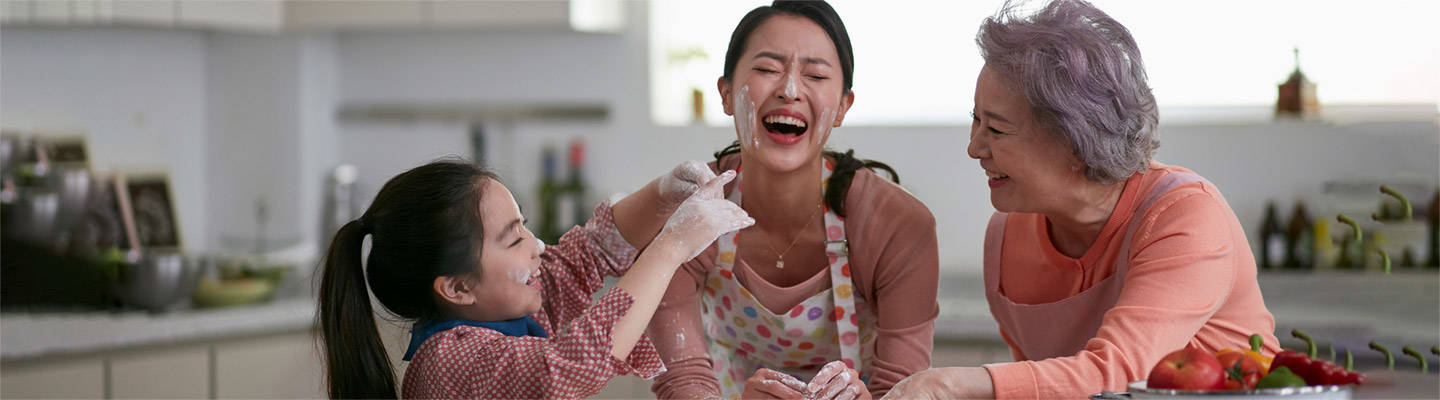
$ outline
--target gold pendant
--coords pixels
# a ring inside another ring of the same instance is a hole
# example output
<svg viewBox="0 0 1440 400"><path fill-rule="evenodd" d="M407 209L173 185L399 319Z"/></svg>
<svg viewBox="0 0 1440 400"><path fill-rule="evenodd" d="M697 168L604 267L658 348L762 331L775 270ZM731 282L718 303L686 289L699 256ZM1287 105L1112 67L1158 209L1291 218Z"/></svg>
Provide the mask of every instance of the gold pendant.
<svg viewBox="0 0 1440 400"><path fill-rule="evenodd" d="M776 268L778 269L782 269L784 268L784 264L783 259L779 259L781 260L777 260L776 264Z"/></svg>

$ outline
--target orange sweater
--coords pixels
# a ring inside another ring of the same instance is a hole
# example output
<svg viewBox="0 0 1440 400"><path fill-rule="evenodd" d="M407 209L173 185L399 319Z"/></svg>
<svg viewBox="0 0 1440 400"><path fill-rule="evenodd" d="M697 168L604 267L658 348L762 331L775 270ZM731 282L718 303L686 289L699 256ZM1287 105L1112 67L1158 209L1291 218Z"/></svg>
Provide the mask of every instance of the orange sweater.
<svg viewBox="0 0 1440 400"><path fill-rule="evenodd" d="M1263 335L1268 354L1278 351L1273 318L1266 308L1259 289L1255 262L1241 225L1217 189L1208 183L1196 182L1179 186L1160 197L1142 217L1132 213L1162 175L1187 169L1153 163L1147 171L1131 176L1113 212L1095 243L1078 260L1059 253L1049 239L1047 219L1041 214L1011 213L1006 224L999 291L1016 304L1052 303L1078 294L1114 273L1117 257L1129 257L1130 265L1117 304L1105 314L1097 335L1086 342L1083 350L1071 356L1032 361L1019 351L1002 328L1001 334L1010 346L1016 362L986 365L998 398L1083 398L1103 390L1122 391L1130 381L1146 379L1152 367L1167 353L1191 344L1211 352L1226 348L1248 348L1247 337L1255 333ZM1133 236L1130 254L1118 254L1131 218L1145 218Z"/></svg>

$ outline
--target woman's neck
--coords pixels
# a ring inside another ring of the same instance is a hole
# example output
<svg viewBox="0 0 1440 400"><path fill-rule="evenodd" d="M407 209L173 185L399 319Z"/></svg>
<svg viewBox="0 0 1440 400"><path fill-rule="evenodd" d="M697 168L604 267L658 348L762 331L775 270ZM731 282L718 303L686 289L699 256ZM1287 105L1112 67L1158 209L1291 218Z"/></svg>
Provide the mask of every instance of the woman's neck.
<svg viewBox="0 0 1440 400"><path fill-rule="evenodd" d="M1113 212L1126 186L1126 182L1111 184L1101 184L1082 179L1078 186L1063 201L1064 205L1044 214L1050 223L1050 238L1056 249L1068 257L1081 258L1097 240Z"/></svg>
<svg viewBox="0 0 1440 400"><path fill-rule="evenodd" d="M813 216L823 197L823 190L820 185L822 163L821 158L817 159L796 170L780 172L768 170L759 162L743 163L742 174L744 197L747 201L743 201L742 207L768 232L785 233L792 234L804 228ZM742 152L742 164L745 156Z"/></svg>

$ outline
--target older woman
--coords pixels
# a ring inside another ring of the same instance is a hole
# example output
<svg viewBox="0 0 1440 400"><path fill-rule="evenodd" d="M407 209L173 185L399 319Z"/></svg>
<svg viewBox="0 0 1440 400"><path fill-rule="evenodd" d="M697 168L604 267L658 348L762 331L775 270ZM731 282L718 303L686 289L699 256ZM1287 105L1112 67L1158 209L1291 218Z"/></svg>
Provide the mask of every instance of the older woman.
<svg viewBox="0 0 1440 400"><path fill-rule="evenodd" d="M983 22L976 40L986 63L978 77L968 153L985 170L995 213L988 226L985 245L984 272L987 300L1016 362L986 365L982 368L939 368L916 374L895 387L891 394L905 398L1080 398L1105 390L1122 390L1129 381L1144 379L1163 355L1189 345L1208 351L1245 346L1248 335L1262 334L1268 352L1278 351L1273 318L1266 308L1257 283L1255 263L1241 226L1216 187L1190 170L1150 161L1157 144L1154 134L1158 116L1137 45L1125 27L1084 0L1054 0L1033 15L1019 16L1012 5Z"/></svg>
<svg viewBox="0 0 1440 400"><path fill-rule="evenodd" d="M938 250L934 219L927 208L903 189L865 167L890 168L824 148L833 127L839 127L856 96L851 90L854 63L848 33L834 9L820 1L777 1L750 11L737 25L725 57L725 70L716 83L727 113L734 116L737 143L717 154L715 163L684 165L614 207L617 227L627 239L649 240L664 222L665 198L682 199L676 183L699 182L719 171L736 170L740 173L725 192L757 221L753 227L725 236L681 268L648 330L669 370L657 378L652 388L661 399L723 396L798 398L805 394L861 398L884 394L894 383L929 366L934 319L937 314Z"/></svg>

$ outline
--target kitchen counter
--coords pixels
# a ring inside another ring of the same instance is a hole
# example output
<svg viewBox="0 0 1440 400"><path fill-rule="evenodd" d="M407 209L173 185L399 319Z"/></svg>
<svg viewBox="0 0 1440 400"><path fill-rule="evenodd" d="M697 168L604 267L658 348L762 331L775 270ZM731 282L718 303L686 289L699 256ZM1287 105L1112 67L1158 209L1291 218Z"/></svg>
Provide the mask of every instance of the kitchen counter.
<svg viewBox="0 0 1440 400"><path fill-rule="evenodd" d="M209 309L185 309L159 314L140 311L112 312L107 311L85 312L26 313L20 312L0 314L0 360L9 361L63 354L86 353L133 347L307 330L313 325L316 305L313 299L302 297L276 299L267 303L250 306Z"/></svg>
<svg viewBox="0 0 1440 400"><path fill-rule="evenodd" d="M1368 354L1368 341L1377 340L1397 351L1403 344L1425 349L1440 342L1440 273L1399 271L1388 276L1373 272L1355 274L1335 272L1307 273L1261 273L1260 281L1268 308L1277 318L1276 333L1287 347L1299 347L1299 341L1289 337L1289 329L1303 329L1319 342ZM7 361L59 354L93 352L120 348L260 334L306 330L312 326L316 305L310 296L284 298L256 306L213 309L186 309L160 314L142 312L0 313L0 358ZM978 273L942 275L935 335L936 342L1001 343L998 328L990 313L983 292L983 282Z"/></svg>

